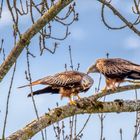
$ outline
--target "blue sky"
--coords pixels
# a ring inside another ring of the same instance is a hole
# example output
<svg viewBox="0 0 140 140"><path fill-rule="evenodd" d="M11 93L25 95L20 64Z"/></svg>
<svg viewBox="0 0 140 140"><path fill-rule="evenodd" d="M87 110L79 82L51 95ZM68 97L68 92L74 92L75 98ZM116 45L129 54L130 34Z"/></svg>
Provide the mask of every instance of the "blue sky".
<svg viewBox="0 0 140 140"><path fill-rule="evenodd" d="M45 52L43 56L39 56L39 47L37 41L37 37L34 37L31 41L30 46L30 50L36 55L36 59L30 58L31 64L32 79L35 80L48 75L52 75L58 72L64 71L65 70L64 66L66 62L69 66L69 57L68 46L71 45L73 58L74 66L77 67L77 63L80 63L80 71L86 71L89 66L93 63L99 58L106 57L106 53L110 53L110 57L118 57L127 59L140 64L140 58L139 60L140 50L140 41L139 37L130 30L128 28L121 30L116 31L112 30L108 30L102 23L100 14L101 10L101 4L96 1L90 0L85 0L81 1L77 1L77 5L76 8L79 13L79 21L75 23L70 27L71 35L64 41L60 43L59 47L54 55L50 54L49 52ZM26 53L25 49L20 56L17 63L17 68L13 87L10 100L8 121L7 126L6 135L8 135L23 127L31 121L36 118L31 99L27 98L27 93L31 92L29 88L21 89L16 88L27 83L24 72L27 68L26 59ZM104 135L107 140L119 140L119 129L122 128L123 132L124 140L132 139L133 137L134 131L135 113L115 113L111 114L107 114L105 121L105 126ZM5 40L4 44L5 50L6 56L13 47L12 30L11 20L10 15L5 6L2 17L0 20L0 40L3 36ZM64 98L61 102L59 95L44 95L35 97L36 102L39 113L41 115L48 111L48 108L54 108L57 101L61 105L67 104L68 100ZM12 69L6 76L0 85L0 129L0 133L3 126L4 111L5 112L6 99L8 91ZM99 139L100 135L100 122L97 114L93 114L84 132L83 140L89 139ZM124 16L128 17L129 19L133 21L133 15L131 12L131 2L130 0L126 2L124 0L120 5L120 0L114 0L113 3L118 7L119 11L122 11ZM134 91L130 91L126 93L121 93L114 95L108 96L105 100L126 99L135 99L135 95ZM106 10L107 20L112 26L117 26L123 24L108 10ZM99 74L91 74L95 82L92 88L85 94L81 94L82 97L93 95L95 87L98 85ZM24 32L32 24L28 22L29 16L23 18L20 22L21 31ZM86 121L87 115L79 115L78 118L78 130L83 126L81 122ZM55 140L53 129L52 127L48 127L47 130L48 135L48 139ZM63 31L62 27L54 23L55 29L54 27L55 34L59 35L60 33L62 36ZM53 43L52 41L48 41L48 47L52 47ZM45 86L37 86L32 89L36 90ZM104 85L104 78L102 77L101 89ZM40 138L39 134L32 139L36 140ZM0 55L0 62L2 62L2 58ZM36 16L37 20L40 17ZM69 133L68 125L67 130Z"/></svg>

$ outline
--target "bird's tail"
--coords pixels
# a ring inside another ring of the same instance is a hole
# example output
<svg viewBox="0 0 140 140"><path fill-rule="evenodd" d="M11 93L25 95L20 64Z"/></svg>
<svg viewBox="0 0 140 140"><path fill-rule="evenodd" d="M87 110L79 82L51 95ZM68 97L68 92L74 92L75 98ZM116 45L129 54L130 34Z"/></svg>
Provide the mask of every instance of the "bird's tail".
<svg viewBox="0 0 140 140"><path fill-rule="evenodd" d="M127 78L136 80L140 80L140 72L134 72L130 74Z"/></svg>
<svg viewBox="0 0 140 140"><path fill-rule="evenodd" d="M30 84L24 85L17 88L22 88L30 86L32 86L40 84L41 80L36 80L38 81L35 81Z"/></svg>
<svg viewBox="0 0 140 140"><path fill-rule="evenodd" d="M32 94L33 96L36 95L48 93L57 94L59 93L59 89L54 89L50 86L49 86L47 87L46 87L40 90L35 91L32 93L28 94L27 98L28 97L31 97Z"/></svg>
<svg viewBox="0 0 140 140"><path fill-rule="evenodd" d="M136 65L138 66L134 66L134 68L129 75L128 78L138 80L140 80L140 65Z"/></svg>

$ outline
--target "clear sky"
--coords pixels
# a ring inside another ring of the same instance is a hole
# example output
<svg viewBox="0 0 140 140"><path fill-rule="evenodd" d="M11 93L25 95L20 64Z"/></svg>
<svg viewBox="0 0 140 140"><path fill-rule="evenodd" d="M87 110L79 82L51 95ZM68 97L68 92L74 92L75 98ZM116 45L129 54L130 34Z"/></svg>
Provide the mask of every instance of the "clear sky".
<svg viewBox="0 0 140 140"><path fill-rule="evenodd" d="M80 63L80 71L85 72L90 65L95 62L95 60L99 58L106 57L106 53L110 53L109 57L118 57L130 60L136 63L140 63L140 41L139 37L130 30L128 28L121 30L116 31L107 29L101 20L101 4L96 1L90 0L83 0L81 1L77 1L76 9L79 14L79 21L73 24L70 28L71 35L64 41L60 43L59 47L54 55L50 54L49 52L45 52L43 56L39 56L39 47L37 41L37 37L34 37L31 41L30 45L30 49L36 57L35 59L30 58L31 62L31 71L32 79L35 80L48 75L52 75L58 72L64 71L66 69L64 67L65 63L70 64L69 57L68 46L71 45L72 51L73 60L75 68L77 67L77 63ZM17 68L14 83L12 90L9 107L9 112L6 133L7 136L12 133L21 128L36 118L31 99L27 98L27 94L30 92L30 88L21 89L17 89L17 87L26 84L29 82L25 79L25 75L24 73L27 68L26 59L26 52L25 49L20 56L17 63ZM135 113L114 113L112 114L107 114L104 123L104 137L108 140L118 140L120 137L119 133L119 129L122 128L123 130L123 140L132 139L134 134ZM12 27L10 15L5 6L2 17L0 20L0 39L3 38L5 39L4 45L5 49L5 53L7 56L13 46L12 31ZM40 96L35 97L35 99L39 113L39 115L42 115L48 111L48 108L54 108L57 102L61 105L65 105L68 101L67 99L61 100L59 95L48 94ZM4 115L5 111L6 99L8 91L12 69L6 76L0 86L0 136L2 131ZM98 140L100 136L100 122L97 114L93 114L84 132L83 140L89 140L94 139ZM133 15L131 12L131 1L129 0L126 2L118 0L113 0L115 5L118 7L119 11L123 12L123 15L134 21ZM106 98L106 100L124 99L135 99L135 91L131 91L126 93L120 93L116 95L111 95ZM110 10L106 10L106 14L107 20L111 25L115 26L122 25L121 21L115 17L113 15ZM95 87L98 85L99 75L97 74L91 74L95 82L92 88L85 94L81 94L82 97L93 95ZM32 24L28 22L29 16L23 18L20 22L21 31L24 32ZM78 115L78 130L83 126L82 122L84 122L88 115ZM47 128L48 139L55 140L54 134L52 126ZM62 27L54 23L55 29L55 34L58 35L63 33ZM34 140L40 139L40 135L36 135L33 139ZM48 42L48 47L52 48L53 42ZM102 77L101 89L104 85L104 78ZM33 88L34 90L44 87L42 86L37 86ZM0 62L2 62L2 58L0 55ZM67 130L69 133L69 126L67 126ZM40 17L36 16L37 20Z"/></svg>

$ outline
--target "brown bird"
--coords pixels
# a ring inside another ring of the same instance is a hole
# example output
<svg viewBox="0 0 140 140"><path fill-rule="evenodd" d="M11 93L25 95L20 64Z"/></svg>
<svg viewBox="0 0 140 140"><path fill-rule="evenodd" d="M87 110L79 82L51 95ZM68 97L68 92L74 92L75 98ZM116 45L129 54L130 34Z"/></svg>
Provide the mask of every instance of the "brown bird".
<svg viewBox="0 0 140 140"><path fill-rule="evenodd" d="M126 78L128 79L139 80L140 78L140 65L134 63L120 58L112 58L108 59L103 58L99 59L98 59L95 64L88 68L87 74L92 73L100 73L104 75L106 79L106 85L104 89L101 91L106 92L107 89L112 87L112 89L116 89L116 85L117 83L119 88L120 83L123 82L134 82L129 80L125 80Z"/></svg>
<svg viewBox="0 0 140 140"><path fill-rule="evenodd" d="M36 95L48 93L57 94L61 94L61 100L64 97L68 97L70 100L70 104L75 104L74 99L73 101L73 96L77 96L79 100L80 98L78 94L81 92L85 92L92 86L94 81L93 80L90 76L84 73L76 71L67 71L59 73L58 73L53 76L48 76L46 77L33 82L31 84L19 87L20 88L22 88L28 86L32 86L40 84L46 85L48 86L43 89L35 91L34 92L29 94L28 97L30 97L32 95Z"/></svg>

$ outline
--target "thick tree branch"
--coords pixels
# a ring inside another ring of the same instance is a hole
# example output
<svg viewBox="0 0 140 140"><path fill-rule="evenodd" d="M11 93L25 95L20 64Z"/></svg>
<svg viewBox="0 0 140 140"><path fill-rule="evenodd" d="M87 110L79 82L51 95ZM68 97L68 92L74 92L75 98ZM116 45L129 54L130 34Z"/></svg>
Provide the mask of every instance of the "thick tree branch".
<svg viewBox="0 0 140 140"><path fill-rule="evenodd" d="M117 89L116 91L110 90L105 94L103 93L99 93L95 95L93 95L87 98L84 98L80 100L76 100L76 105L67 105L60 107L54 109L42 116L40 118L33 121L24 127L23 129L19 130L8 137L7 136L6 140L13 140L17 139L26 140L32 137L37 133L44 128L49 126L54 123L60 121L65 118L72 116L76 114L82 114L89 113L87 114L96 113L101 113L106 112L104 113L121 112L132 112L140 110L140 100L135 101L127 100L126 101L120 100L116 100L113 102L103 102L97 101L97 99L106 95L113 94L117 92L121 92L129 90L136 89L140 88L140 85L127 85L129 86L124 86Z"/></svg>
<svg viewBox="0 0 140 140"><path fill-rule="evenodd" d="M6 59L0 67L0 83L4 77L9 70L17 59L20 54L25 47L25 46L29 44L30 41L33 37L35 35L47 24L57 15L60 11L70 3L74 0L59 0L58 2L51 7L48 11L44 13L44 15L33 24L32 27L31 27L23 34L22 35L20 39L10 53Z"/></svg>
<svg viewBox="0 0 140 140"><path fill-rule="evenodd" d="M134 27L133 23L130 22L123 16L122 15L116 8L112 6L110 2L108 2L105 0L97 0L102 3L106 6L113 11L113 13L119 17L119 19L120 19L133 31L139 36L140 36L140 31L136 28Z"/></svg>
<svg viewBox="0 0 140 140"><path fill-rule="evenodd" d="M93 98L93 100L96 100L107 95L115 94L121 92L123 92L131 90L140 89L140 84L133 84L135 85L130 85L122 86L118 88L115 90L107 90L107 93L104 93L100 92L90 97Z"/></svg>

